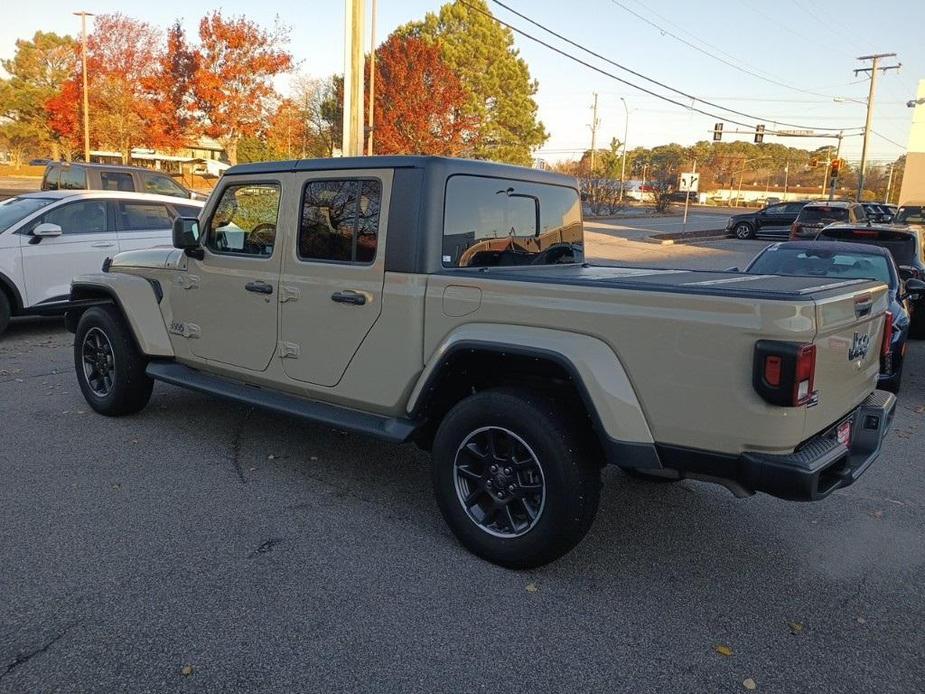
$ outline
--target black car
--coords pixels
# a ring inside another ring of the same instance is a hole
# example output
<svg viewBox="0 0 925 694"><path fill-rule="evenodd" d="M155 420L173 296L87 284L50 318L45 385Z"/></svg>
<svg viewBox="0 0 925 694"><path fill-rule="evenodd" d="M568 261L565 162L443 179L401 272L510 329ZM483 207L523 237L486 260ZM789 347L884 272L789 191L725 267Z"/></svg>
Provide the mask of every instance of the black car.
<svg viewBox="0 0 925 694"><path fill-rule="evenodd" d="M925 231L919 227L876 224L855 225L849 224L834 224L823 229L816 238L821 241L835 241L865 244L882 248L890 252L899 269L900 276L903 281L918 280L925 280ZM916 292L917 295L911 305L911 337L918 339L925 338L925 293Z"/></svg>
<svg viewBox="0 0 925 694"><path fill-rule="evenodd" d="M786 239L788 235L790 227L808 201L778 203L767 206L759 210L732 216L727 222L726 229L728 235L744 240L761 236Z"/></svg>
<svg viewBox="0 0 925 694"><path fill-rule="evenodd" d="M772 244L756 256L744 271L751 274L763 274L822 276L843 279L874 279L882 282L889 287L889 348L881 355L881 371L878 381L878 388L895 393L899 391L902 378L903 364L910 327L909 292L925 292L925 281L913 279L903 283L890 251L876 246L839 242L802 241Z"/></svg>

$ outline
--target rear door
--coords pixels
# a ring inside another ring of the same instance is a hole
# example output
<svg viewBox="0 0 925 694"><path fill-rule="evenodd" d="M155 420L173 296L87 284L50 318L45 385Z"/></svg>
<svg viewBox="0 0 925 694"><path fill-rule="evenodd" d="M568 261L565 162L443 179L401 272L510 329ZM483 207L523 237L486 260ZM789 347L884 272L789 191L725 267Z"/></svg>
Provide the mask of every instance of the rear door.
<svg viewBox="0 0 925 694"><path fill-rule="evenodd" d="M71 280L77 275L99 271L106 257L114 255L118 250L116 233L110 215L108 201L104 199L89 199L65 203L47 212L29 225L29 230L40 223L58 224L62 229L62 235L57 237L47 237L40 239L24 233L20 236L26 292L26 305L66 299L69 294Z"/></svg>
<svg viewBox="0 0 925 694"><path fill-rule="evenodd" d="M131 172L123 171L99 170L99 188L102 190L128 192L136 192L136 187L134 177Z"/></svg>
<svg viewBox="0 0 925 694"><path fill-rule="evenodd" d="M775 236L788 234L790 224L796 219L788 217L786 204L778 204L767 207L758 217L760 224L761 233Z"/></svg>
<svg viewBox="0 0 925 694"><path fill-rule="evenodd" d="M294 380L325 386L335 386L341 379L354 355L380 315L384 280L384 249L392 176L391 170L357 170L346 172L315 172L297 177L300 202L297 232L286 249L280 283L280 354L286 374Z"/></svg>
<svg viewBox="0 0 925 694"><path fill-rule="evenodd" d="M175 215L168 205L158 202L131 200L112 200L120 251L148 248L158 245L172 245L172 223Z"/></svg>

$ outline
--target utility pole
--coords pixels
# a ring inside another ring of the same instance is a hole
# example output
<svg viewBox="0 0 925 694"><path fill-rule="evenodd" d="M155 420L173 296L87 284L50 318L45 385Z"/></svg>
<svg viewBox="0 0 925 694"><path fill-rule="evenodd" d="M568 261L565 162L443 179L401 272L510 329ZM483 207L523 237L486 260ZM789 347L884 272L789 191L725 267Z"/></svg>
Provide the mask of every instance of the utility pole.
<svg viewBox="0 0 925 694"><path fill-rule="evenodd" d="M837 166L835 175L831 178L830 186L829 201L832 201L836 192L838 184L838 180L841 170L841 162L840 153L843 137L843 132L840 130L837 136L838 140L836 149L835 160L840 163Z"/></svg>
<svg viewBox="0 0 925 694"><path fill-rule="evenodd" d="M889 173L888 180L884 202L889 203L890 193L891 193L892 181L894 169L894 163L891 163Z"/></svg>
<svg viewBox="0 0 925 694"><path fill-rule="evenodd" d="M830 165L832 160L831 157L831 147L827 147L826 159L824 167L824 171L823 180L820 197L824 198L826 194L826 188L829 177Z"/></svg>
<svg viewBox="0 0 925 694"><path fill-rule="evenodd" d="M83 117L84 153L84 161L90 163L89 113L88 85L87 64L87 41L86 18L95 16L87 11L73 12L73 15L81 17L81 48Z"/></svg>
<svg viewBox="0 0 925 694"><path fill-rule="evenodd" d="M855 76L861 73L870 72L870 84L867 102L867 110L863 141L856 199L859 203L862 196L867 156L868 145L874 108L878 71L883 72L890 70L898 70L901 66L901 62L891 66L879 67L880 58L896 57L896 53L881 53L856 58L862 61L871 61L871 67L854 69Z"/></svg>
<svg viewBox="0 0 925 694"><path fill-rule="evenodd" d="M373 156L374 124L374 96L375 92L376 30L377 0L372 0L371 15L370 50L369 89L368 104L369 124L368 128L369 132L367 144L367 156Z"/></svg>
<svg viewBox="0 0 925 694"><path fill-rule="evenodd" d="M786 201L787 191L788 193L789 173L789 159L785 165L784 173L785 173L784 183L783 190L783 200Z"/></svg>
<svg viewBox="0 0 925 694"><path fill-rule="evenodd" d="M600 121L598 117L598 94L593 92L594 100L592 108L593 113L592 122L590 126L592 135L591 140L590 169L590 176L593 177L596 151L596 136Z"/></svg>
<svg viewBox="0 0 925 694"><path fill-rule="evenodd" d="M364 133L363 122L363 89L364 65L363 44L364 6L363 0L345 0L345 46L344 89L342 146L343 156L360 156L363 152Z"/></svg>
<svg viewBox="0 0 925 694"><path fill-rule="evenodd" d="M629 111L626 101L622 96L620 99L623 104L625 111L625 123L623 147L623 152L621 168L621 183L619 201L622 202L624 197L625 178L625 174L627 151L628 127Z"/></svg>

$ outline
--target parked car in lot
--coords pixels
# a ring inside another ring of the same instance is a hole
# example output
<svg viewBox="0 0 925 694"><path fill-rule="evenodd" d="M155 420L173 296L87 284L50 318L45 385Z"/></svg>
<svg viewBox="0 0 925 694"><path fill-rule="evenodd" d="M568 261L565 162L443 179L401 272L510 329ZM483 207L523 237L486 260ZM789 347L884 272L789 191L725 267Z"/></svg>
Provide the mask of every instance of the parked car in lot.
<svg viewBox="0 0 925 694"><path fill-rule="evenodd" d="M784 275L823 276L837 279L866 278L883 282L889 289L888 327L892 337L884 344L889 346L887 351L881 355L881 366L878 387L897 394L901 384L904 360L910 325L910 299L925 292L925 281L917 279L902 280L892 255L888 250L868 244L864 245L842 242L802 241L772 244L760 252L745 269L745 273L763 275L769 274Z"/></svg>
<svg viewBox="0 0 925 694"><path fill-rule="evenodd" d="M72 278L78 274L99 270L104 260L124 250L141 249L161 244L170 244L172 222L175 217L197 215L203 202L146 194L93 191L47 191L22 195L6 200L0 207L0 335L6 328L11 316L61 312L61 302L67 300Z"/></svg>
<svg viewBox="0 0 925 694"><path fill-rule="evenodd" d="M791 226L796 220L801 210L808 203L805 201L796 201L769 205L761 209L731 216L725 227L728 235L744 240L758 237L775 238L787 238Z"/></svg>
<svg viewBox="0 0 925 694"><path fill-rule="evenodd" d="M75 375L85 399L99 413L116 417L144 409L157 380L393 442L413 441L433 453L432 482L440 511L462 544L483 558L510 567L535 567L559 557L579 542L590 526L598 505L602 463L608 462L661 479L695 478L722 483L741 496L760 490L786 499L816 500L854 482L877 457L895 406L895 396L876 389L888 301L887 287L877 281L592 266L584 261L580 195L576 179L534 169L434 157L365 157L242 165L226 172L199 219L176 220L173 248L120 253L103 271L75 278L65 325L75 333Z"/></svg>
<svg viewBox="0 0 925 694"><path fill-rule="evenodd" d="M830 224L841 222L852 223L867 222L866 212L862 204L856 202L832 201L830 202L812 202L805 205L791 226L789 236L789 240L796 240L813 239L821 229Z"/></svg>
<svg viewBox="0 0 925 694"><path fill-rule="evenodd" d="M207 196L187 189L166 173L140 167L86 163L62 162L52 162L47 165L42 181L41 190L104 190L126 192L137 192L204 201Z"/></svg>
<svg viewBox="0 0 925 694"><path fill-rule="evenodd" d="M925 228L915 226L881 225L858 225L836 224L823 229L818 235L817 239L865 244L884 248L891 253L898 268L901 279L907 281L912 279L925 280ZM916 339L925 338L925 294L920 294L911 304L911 323L910 334Z"/></svg>
<svg viewBox="0 0 925 694"><path fill-rule="evenodd" d="M902 205L898 208L892 222L898 225L906 225L925 226L925 202L910 202Z"/></svg>

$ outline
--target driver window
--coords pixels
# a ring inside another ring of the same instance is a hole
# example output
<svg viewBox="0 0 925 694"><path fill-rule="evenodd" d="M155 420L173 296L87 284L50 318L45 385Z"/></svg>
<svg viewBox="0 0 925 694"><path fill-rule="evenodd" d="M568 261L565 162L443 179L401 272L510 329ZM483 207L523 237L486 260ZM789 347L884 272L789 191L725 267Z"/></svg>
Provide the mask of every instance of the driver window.
<svg viewBox="0 0 925 694"><path fill-rule="evenodd" d="M207 230L206 247L214 253L251 256L266 258L272 256L275 242L280 196L280 187L276 184L264 183L229 186L224 191L212 214Z"/></svg>

